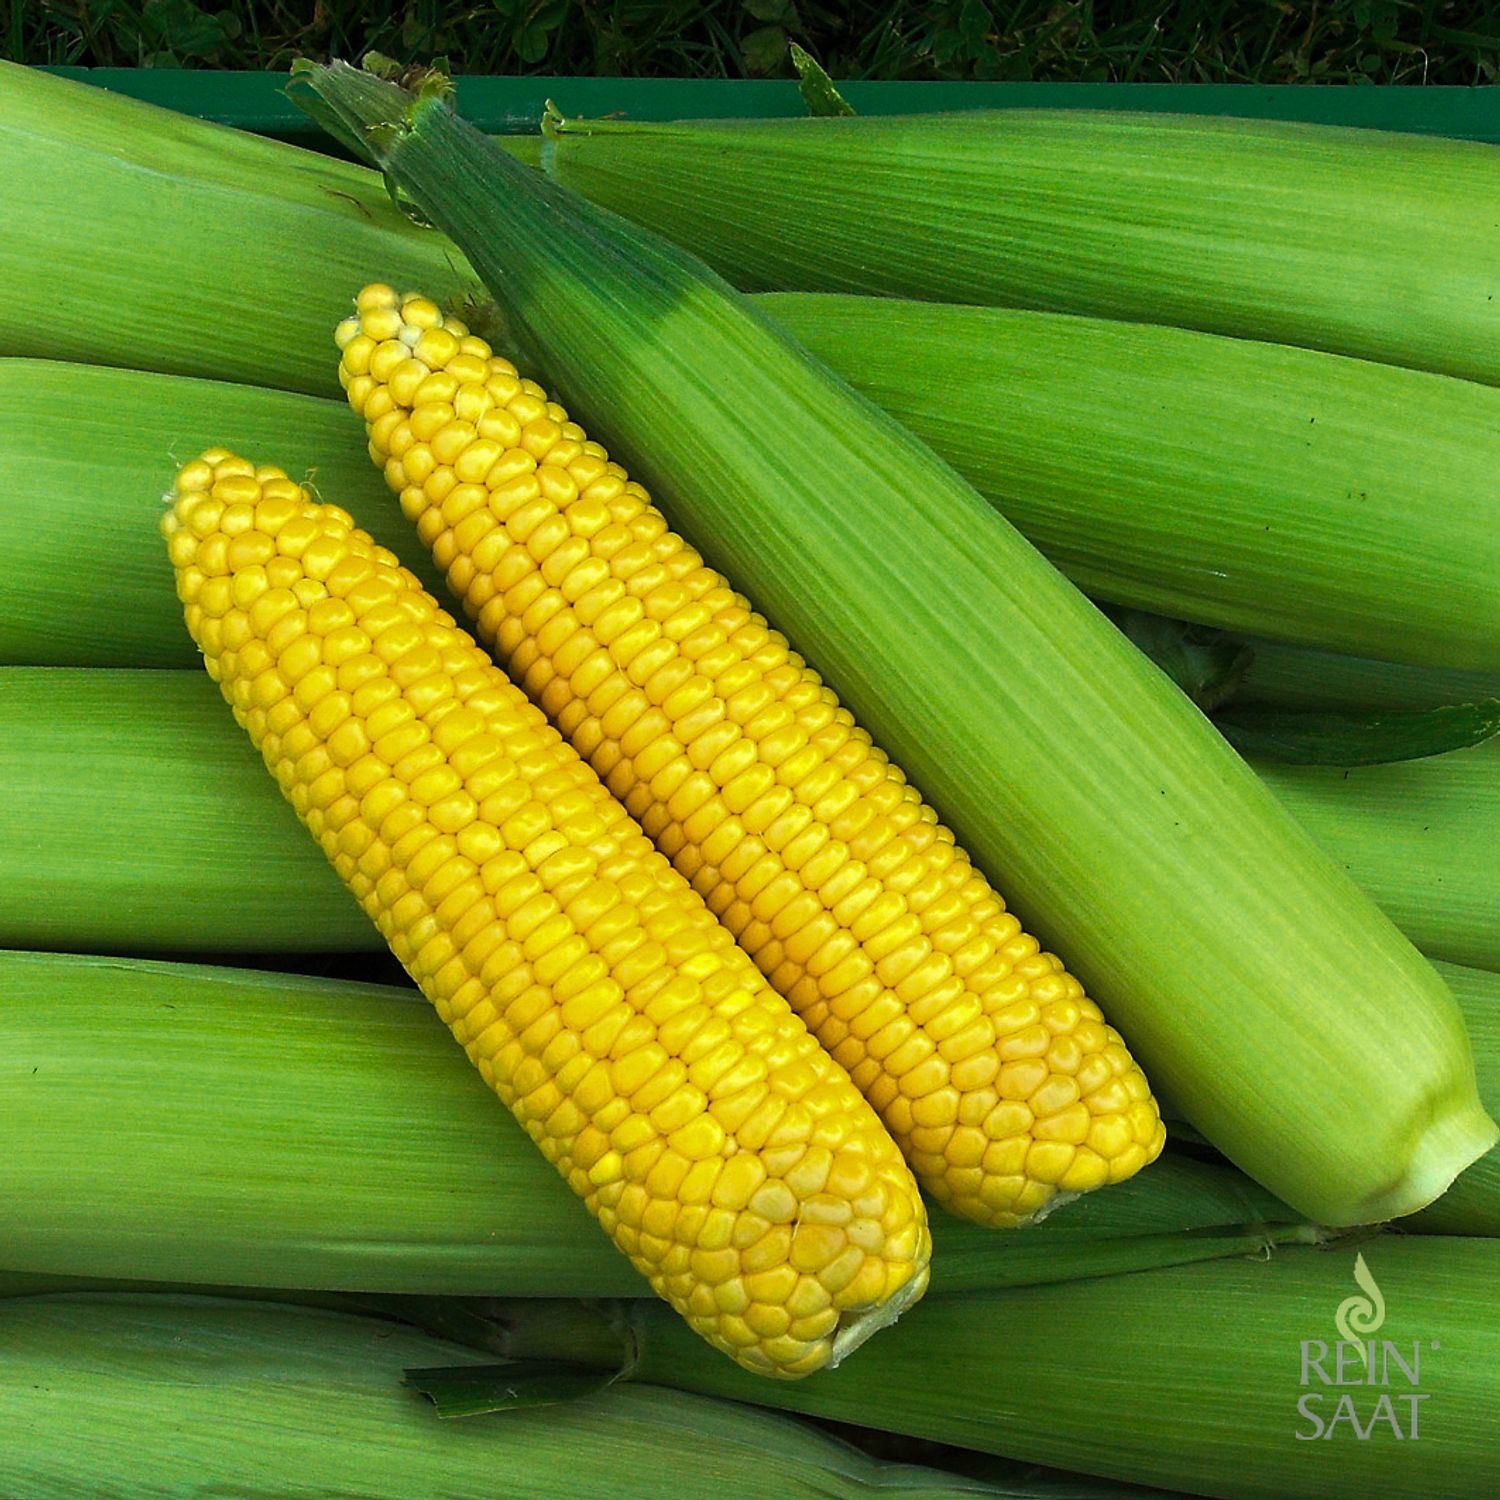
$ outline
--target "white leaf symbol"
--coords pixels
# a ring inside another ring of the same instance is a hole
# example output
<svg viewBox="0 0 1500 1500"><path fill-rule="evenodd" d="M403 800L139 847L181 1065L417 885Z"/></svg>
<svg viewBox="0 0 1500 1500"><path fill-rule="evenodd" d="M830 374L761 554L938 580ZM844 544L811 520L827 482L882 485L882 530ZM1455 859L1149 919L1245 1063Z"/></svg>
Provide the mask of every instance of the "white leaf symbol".
<svg viewBox="0 0 1500 1500"><path fill-rule="evenodd" d="M1341 1302L1335 1316L1336 1328L1342 1339L1359 1347L1361 1358L1368 1368L1369 1357L1361 1335L1377 1333L1385 1321L1386 1307L1383 1295L1367 1266L1362 1253L1357 1253L1353 1276L1366 1295L1354 1295Z"/></svg>

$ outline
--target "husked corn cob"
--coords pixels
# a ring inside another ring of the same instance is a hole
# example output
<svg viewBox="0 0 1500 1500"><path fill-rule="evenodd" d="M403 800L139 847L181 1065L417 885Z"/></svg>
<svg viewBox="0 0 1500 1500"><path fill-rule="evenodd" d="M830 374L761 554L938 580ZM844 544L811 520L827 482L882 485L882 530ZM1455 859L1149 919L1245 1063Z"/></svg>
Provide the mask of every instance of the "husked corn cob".
<svg viewBox="0 0 1500 1500"><path fill-rule="evenodd" d="M644 491L537 386L429 300L372 284L338 332L341 383L368 429L371 453L486 642L688 879L878 1110L926 1189L952 1210L996 1226L1023 1224L1058 1199L1130 1177L1160 1153L1165 1133L1144 1076L1076 979L1026 932L911 786L798 655L665 522Z"/></svg>
<svg viewBox="0 0 1500 1500"><path fill-rule="evenodd" d="M319 504L282 472L213 449L181 470L163 527L187 621L207 667L306 826L491 1085L649 1283L705 1338L753 1372L796 1377L836 1361L923 1292L930 1244L921 1199L896 1147L851 1083L569 745L403 567L335 506Z"/></svg>

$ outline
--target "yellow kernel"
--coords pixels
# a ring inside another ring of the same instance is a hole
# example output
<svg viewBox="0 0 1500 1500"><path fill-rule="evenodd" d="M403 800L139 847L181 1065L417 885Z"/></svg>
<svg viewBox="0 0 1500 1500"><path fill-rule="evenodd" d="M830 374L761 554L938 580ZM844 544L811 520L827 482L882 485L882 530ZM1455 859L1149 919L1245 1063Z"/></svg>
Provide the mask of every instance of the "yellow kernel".
<svg viewBox="0 0 1500 1500"><path fill-rule="evenodd" d="M1048 1077L1028 1098L1028 1104L1034 1115L1041 1119L1057 1114L1073 1105L1079 1099L1079 1090L1075 1079L1068 1075L1054 1075Z"/></svg>
<svg viewBox="0 0 1500 1500"><path fill-rule="evenodd" d="M234 536L227 547L226 562L230 570L235 572L267 563L276 553L276 543L272 536L260 531L245 530L240 534ZM253 511L246 519L249 525L255 524Z"/></svg>
<svg viewBox="0 0 1500 1500"><path fill-rule="evenodd" d="M789 1259L792 1266L803 1273L815 1273L821 1270L843 1251L847 1243L842 1229L834 1225L812 1223L802 1220L793 1234Z"/></svg>
<svg viewBox="0 0 1500 1500"><path fill-rule="evenodd" d="M1049 1078L1049 1071L1044 1060L1038 1058L1008 1063L1000 1069L998 1081L999 1090L1004 1097L1014 1100L1029 1100Z"/></svg>
<svg viewBox="0 0 1500 1500"><path fill-rule="evenodd" d="M753 1299L742 1315L747 1325L759 1339L775 1339L785 1334L792 1320L783 1307ZM738 1284L745 1288L748 1296L748 1282L755 1278L747 1278Z"/></svg>
<svg viewBox="0 0 1500 1500"><path fill-rule="evenodd" d="M766 1183L752 1194L747 1205L754 1213L773 1223L789 1223L796 1217L797 1199L784 1182L772 1181Z"/></svg>
<svg viewBox="0 0 1500 1500"><path fill-rule="evenodd" d="M1075 1146L1063 1142L1035 1141L1026 1154L1026 1169L1030 1177L1039 1183L1056 1184L1061 1180L1071 1165L1075 1154Z"/></svg>

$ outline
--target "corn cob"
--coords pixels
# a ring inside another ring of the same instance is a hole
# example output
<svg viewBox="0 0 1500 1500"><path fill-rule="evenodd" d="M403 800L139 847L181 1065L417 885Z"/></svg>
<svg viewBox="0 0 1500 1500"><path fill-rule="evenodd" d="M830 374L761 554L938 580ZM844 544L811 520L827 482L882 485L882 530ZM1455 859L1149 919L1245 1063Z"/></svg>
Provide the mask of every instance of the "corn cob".
<svg viewBox="0 0 1500 1500"><path fill-rule="evenodd" d="M795 1377L836 1361L922 1293L930 1245L921 1201L895 1146L848 1080L573 751L419 584L336 507L319 505L282 473L213 449L180 471L163 527L188 625L208 668L311 834L485 1077L653 1288L713 1344L755 1372Z"/></svg>
<svg viewBox="0 0 1500 1500"><path fill-rule="evenodd" d="M337 333L340 380L367 429L371 452L486 643L697 890L879 1112L926 1190L954 1212L1003 1227L1027 1222L1057 1199L1126 1179L1159 1155L1165 1133L1144 1076L1077 981L1030 937L909 784L782 638L672 531L641 488L538 387L428 299L372 284Z"/></svg>

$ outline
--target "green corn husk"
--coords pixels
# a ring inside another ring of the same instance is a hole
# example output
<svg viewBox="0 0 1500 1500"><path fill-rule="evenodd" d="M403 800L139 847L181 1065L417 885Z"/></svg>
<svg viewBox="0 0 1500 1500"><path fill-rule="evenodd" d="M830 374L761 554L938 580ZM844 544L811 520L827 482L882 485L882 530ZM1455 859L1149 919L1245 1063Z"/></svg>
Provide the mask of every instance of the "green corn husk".
<svg viewBox="0 0 1500 1500"><path fill-rule="evenodd" d="M910 775L1040 938L1063 953L1155 1080L1225 1154L1303 1213L1334 1224L1393 1217L1428 1202L1497 1137L1479 1109L1458 1010L1428 966L1285 815L1199 714L958 476L889 418L854 394L689 256L550 185L458 120L435 90L418 99L340 63L304 75L353 130L364 130L396 185L459 244L498 301L514 335L581 417L661 499L667 514L825 673L851 711Z"/></svg>
<svg viewBox="0 0 1500 1500"><path fill-rule="evenodd" d="M0 1109L11 1145L0 1162L0 1264L5 1273L389 1293L636 1296L644 1285L486 1087L416 990L260 972L54 954L0 953ZM1230 1168L1169 1155L1131 1181L1066 1205L1027 1231L1004 1235L946 1215L934 1215L934 1286L952 1291L1106 1274L1317 1239L1315 1229Z"/></svg>
<svg viewBox="0 0 1500 1500"><path fill-rule="evenodd" d="M1087 590L1171 612L1366 651L1410 652L1437 661L1447 651L1487 652L1489 636L1471 621L1497 612L1493 598L1465 596L1494 570L1478 564L1491 540L1478 503L1494 469L1474 443L1494 426L1492 393L1265 345L1203 341L1173 330L862 299L772 297L766 305L821 356L956 462ZM457 287L452 250L396 215L370 172L8 66L0 72L0 159L30 191L0 255L18 258L13 284L24 301L0 350L167 369L331 392L326 333L372 265L443 292ZM113 225L111 250L156 259L165 190L171 191L176 263L229 268L242 305L226 309L221 285L200 305L180 283L43 251L38 239L90 214ZM1149 439L1141 480L1156 517L1171 496L1226 495L1205 552L1163 567L1161 539L1183 548L1194 530L1187 519L1143 533L1113 440ZM22 647L0 638L0 661L150 666L187 659L136 651L160 610L148 608L97 661L69 651L84 625L67 623L53 646L39 620ZM1291 548L1310 570L1306 586L1262 586L1253 569L1256 555L1283 562ZM1268 412L1284 435L1286 503L1251 521L1277 491L1268 474ZM1422 556L1420 592L1403 573L1403 628L1389 624L1384 573ZM1025 450L1028 484L1006 483L999 417L1010 413ZM1225 458L1236 424L1201 416L1204 390L1217 390L1256 438ZM1442 526L1430 521L1415 550L1400 533L1423 508L1412 496L1441 496ZM1404 431L1422 448L1394 493L1383 481ZM1100 410L1079 421L1073 394L1080 356ZM27 557L52 524L27 537L0 537L0 549ZM1331 534L1341 563L1322 577L1315 553ZM566 160L583 141L569 132L549 145L549 160ZM236 217L258 227L240 234L223 224L231 195L244 196ZM926 389L945 390L945 411L921 411ZM261 339L256 319L275 307L276 339ZM254 243L258 255L230 266L225 249ZM1100 520L1126 529L1079 547ZM892 341L904 349L902 362L867 355ZM970 401L980 421L953 423L958 401ZM270 265L264 243L291 246L287 260ZM1080 474L1092 440L1108 460ZM1086 511L1057 510L1071 473L1071 502ZM45 406L30 434L54 432ZM1111 485L1114 517L1094 509ZM345 235L366 240L360 256L341 245ZM1193 423L1209 426L1210 443L1193 442ZM1182 410L1157 416L1164 394ZM1112 357L1134 374L1118 381Z"/></svg>
<svg viewBox="0 0 1500 1500"><path fill-rule="evenodd" d="M1235 701L1280 708L1349 711L1393 709L1419 710L1461 703L1474 703L1500 697L1500 673L1421 667L1299 647L1257 638L1247 643L1252 654L1235 694Z"/></svg>
<svg viewBox="0 0 1500 1500"><path fill-rule="evenodd" d="M1090 596L1242 632L1365 655L1495 672L1500 657L1500 389L1303 349L1166 328L1040 313L859 297L779 295L758 300L796 339L945 458L1068 577Z"/></svg>
<svg viewBox="0 0 1500 1500"><path fill-rule="evenodd" d="M1426 1209L1402 1222L1402 1228L1418 1233L1500 1237L1500 1148L1493 1149L1465 1170L1443 1196ZM1435 964L1460 1004L1474 1051L1481 1096L1492 1113L1500 1109L1500 973L1439 962Z"/></svg>
<svg viewBox="0 0 1500 1500"><path fill-rule="evenodd" d="M385 951L378 934L339 883L227 715L212 684L198 672L0 667L0 945L75 950L211 952ZM1500 939L1492 919L1500 880L1500 742L1395 765L1345 768L1258 764L1257 771L1295 817L1429 955L1500 970Z"/></svg>
<svg viewBox="0 0 1500 1500"><path fill-rule="evenodd" d="M122 1382L139 1375L152 1397L174 1376L202 1393L222 1379L253 1420L274 1420L277 1411L266 1379L301 1392L312 1379L355 1367L343 1358L344 1345L366 1337L401 1340L388 1359L361 1370L358 1389L339 1413L332 1435L389 1411L376 1449L383 1455L393 1441L408 1450L392 1475L362 1456L343 1476L364 1500L406 1495L556 1495L556 1471L574 1472L558 1449L577 1441L590 1475L600 1469L601 1496L662 1493L603 1472L608 1444L616 1444L626 1466L647 1459L655 1471L680 1443L705 1434L709 1459L724 1470L715 1492L749 1497L890 1495L922 1500L994 1495L1002 1500L1185 1500L1181 1497L843 1424L810 1424L657 1386L627 1385L538 1414L509 1410L502 1428L476 1423L507 1446L454 1490L429 1488L455 1467L439 1465L436 1478L415 1468L434 1442L463 1454L462 1427L444 1426L425 1403L392 1399L406 1359L437 1360L439 1372L474 1370L472 1350L524 1360L528 1352L487 1307L451 1299L358 1299L330 1296L324 1302L234 1289L208 1296L161 1293L61 1298L40 1284L12 1293L0 1272L0 1294L46 1298L12 1309L7 1329L20 1328L27 1343L44 1327L65 1333L90 1314L118 1336L122 1350L109 1363ZM554 1358L613 1360L620 1340L602 1321L553 1304L558 1313L539 1336ZM248 1466L228 1436L221 1448L243 1483L245 1467L256 1469L254 1487L234 1489L237 1496L302 1494L320 1500L336 1491L293 1488L295 1477L259 1454ZM135 1496L219 1492L192 1488L186 1464L147 1469L143 1459ZM73 1495L60 1476L80 1459L53 1455L54 1470L33 1471L27 1496ZM748 1488L736 1465L736 1444L769 1444L772 1467ZM202 1353L196 1360L154 1358L147 1341L153 1328L163 1341L193 1339ZM321 1340L331 1332L340 1351L310 1366L304 1341ZM46 1388L85 1389L76 1368L61 1382L52 1371ZM222 1295L257 1301L248 1317L217 1299ZM41 1431L65 1451L69 1434L42 1421ZM106 1392L89 1379L85 1399L97 1404ZM119 1483L118 1471L101 1469L99 1484ZM126 1495L124 1489L89 1488L89 1494ZM13 1404L0 1376L0 1406Z"/></svg>
<svg viewBox="0 0 1500 1500"><path fill-rule="evenodd" d="M1467 1168L1436 1202L1403 1222L1403 1226L1418 1234L1500 1238L1500 1158L1493 1150Z"/></svg>
<svg viewBox="0 0 1500 1500"><path fill-rule="evenodd" d="M0 668L0 944L19 947L156 951L207 949L238 951L383 950L381 936L305 834L247 739L236 730L214 685L201 673L38 668Z"/></svg>
<svg viewBox="0 0 1500 1500"><path fill-rule="evenodd" d="M1490 145L1327 126L1139 113L1011 110L928 116L641 123L548 118L539 162L550 179L679 243L745 290L868 292L952 302L1016 306L1194 328L1500 383L1500 301L1494 294L1494 223L1500 210L1500 158Z"/></svg>
<svg viewBox="0 0 1500 1500"><path fill-rule="evenodd" d="M0 62L0 172L8 197L0 255L7 314L0 332L0 353L154 369L325 394L330 391L329 332L374 270L444 297L472 284L459 256L439 236L415 227L393 208L378 177L365 169L18 66Z"/></svg>
<svg viewBox="0 0 1500 1500"><path fill-rule="evenodd" d="M1493 741L1421 760L1347 768L1257 763L1256 769L1284 806L1428 956L1482 968L1500 969L1500 741Z"/></svg>
<svg viewBox="0 0 1500 1500"><path fill-rule="evenodd" d="M0 664L152 667L197 665L199 655L185 627L159 533L152 524L151 499L169 489L178 466L211 446L268 456L299 478L306 472L387 547L404 547L429 588L438 577L423 549L409 546L410 530L371 463L358 425L341 403L257 387L50 361L0 358L0 488L18 501L0 509L0 565L7 580L7 606L0 614Z"/></svg>
<svg viewBox="0 0 1500 1500"><path fill-rule="evenodd" d="M0 1271L0 1298L118 1294L132 1298L225 1299L241 1302L271 1303L367 1318L382 1318L508 1360L538 1358L575 1363L596 1362L624 1352L621 1328L601 1328L597 1322L574 1318L550 1328L544 1350L533 1349L537 1331L528 1327L512 1331L504 1319L505 1303L492 1297L328 1291L297 1288L155 1282L115 1278L91 1278ZM590 1307L608 1307L610 1302L589 1300Z"/></svg>
<svg viewBox="0 0 1500 1500"><path fill-rule="evenodd" d="M662 1494L860 1500L874 1493L900 1500L957 1500L964 1496L1047 1495L1047 1489L1001 1486L916 1465L882 1463L807 1425L752 1408L644 1385L619 1385L576 1402L454 1423L440 1421L425 1398L402 1384L404 1369L482 1365L483 1354L390 1322L312 1309L207 1299L74 1295L0 1301L0 1431L0 1493L36 1500L229 1494L248 1500L352 1496L367 1500L504 1496L508 1500L553 1500L561 1492L623 1500L661 1500Z"/></svg>
<svg viewBox="0 0 1500 1500"><path fill-rule="evenodd" d="M1108 1477L1229 1500L1370 1500L1476 1500L1490 1493L1500 1454L1500 1323L1492 1307L1500 1244L1492 1240L1442 1240L1384 1234L1357 1247L1380 1302L1356 1278L1356 1246L1285 1250L1264 1261L1239 1259L1070 1284L928 1298L846 1367L794 1384L759 1382L700 1351L667 1311L643 1302L633 1307L643 1380L903 1433ZM1355 1344L1344 1348L1343 1388L1318 1383L1316 1360L1333 1381L1341 1312L1353 1333L1375 1340L1371 1383ZM1308 1409L1328 1429L1345 1394L1366 1440L1357 1438L1347 1415L1322 1439L1298 1400L1319 1397ZM540 1324L565 1316L551 1304L516 1305L514 1319ZM1375 1412L1386 1396L1403 1438ZM1304 1341L1310 1343L1308 1385L1301 1386ZM1416 1373L1411 1385L1386 1345ZM1413 1396L1418 1396L1416 1441L1410 1438Z"/></svg>
<svg viewBox="0 0 1500 1500"><path fill-rule="evenodd" d="M1251 633L1269 633L1370 655L1493 667L1500 645L1500 570L1489 511L1499 462L1500 390L1302 350L1101 320L871 298L788 295L758 301L802 343L951 462L1078 585L1093 596ZM0 527L0 561L17 583L16 606L0 624L0 660L21 665L189 665L195 653L157 576L166 565L139 513L139 495L164 489L177 463L212 444L267 455L299 475L307 467L383 544L399 548L410 533L365 455L359 424L335 405L249 387L29 360L0 360L0 475L36 498ZM325 390L334 390L331 334ZM73 573L92 584L80 601ZM426 582L436 575L418 548Z"/></svg>

